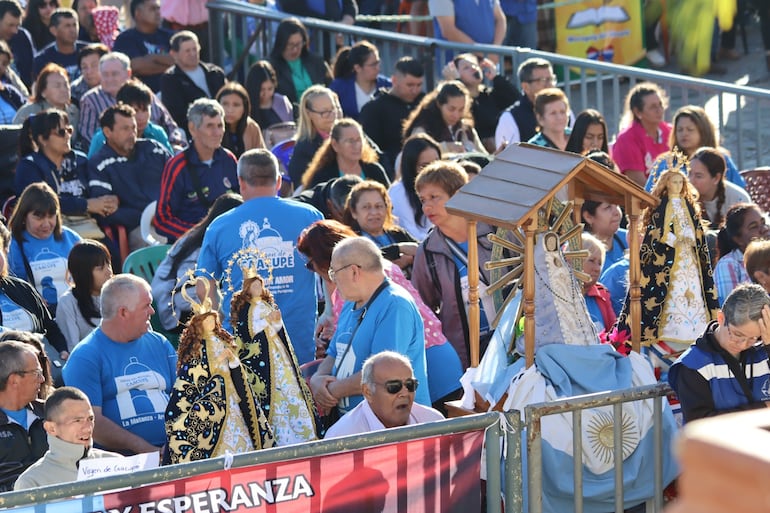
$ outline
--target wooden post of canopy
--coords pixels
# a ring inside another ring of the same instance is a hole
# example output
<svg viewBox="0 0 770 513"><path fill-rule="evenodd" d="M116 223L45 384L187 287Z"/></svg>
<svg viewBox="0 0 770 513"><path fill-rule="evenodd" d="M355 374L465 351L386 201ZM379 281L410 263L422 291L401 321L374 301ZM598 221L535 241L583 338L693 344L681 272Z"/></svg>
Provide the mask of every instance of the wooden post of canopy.
<svg viewBox="0 0 770 513"><path fill-rule="evenodd" d="M524 228L525 232L525 258L523 296L524 305L523 310L525 318L524 325L525 347L525 360L527 369L534 364L535 342L535 323L534 319L535 313L535 285L534 281L535 275L534 253L535 237L537 226L537 212L525 222Z"/></svg>
<svg viewBox="0 0 770 513"><path fill-rule="evenodd" d="M626 207L629 217L628 235L629 253L629 270L630 310L631 320L630 324L631 330L632 350L640 353L641 335L641 291L640 282L641 274L640 269L639 218L641 210L640 200L633 196L629 196Z"/></svg>
<svg viewBox="0 0 770 513"><path fill-rule="evenodd" d="M479 279L479 273L478 250L476 242L477 238L477 224L475 220L467 219L468 249L468 265L467 270L469 289L468 297L469 301L468 325L469 331L470 361L471 367L478 367L480 362L480 313L478 287Z"/></svg>

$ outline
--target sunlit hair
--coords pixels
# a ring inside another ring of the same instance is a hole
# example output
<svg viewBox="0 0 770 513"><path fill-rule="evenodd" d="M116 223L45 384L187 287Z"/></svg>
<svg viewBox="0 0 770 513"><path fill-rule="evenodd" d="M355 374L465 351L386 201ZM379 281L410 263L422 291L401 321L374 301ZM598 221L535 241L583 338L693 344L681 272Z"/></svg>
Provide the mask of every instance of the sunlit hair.
<svg viewBox="0 0 770 513"><path fill-rule="evenodd" d="M439 187L451 197L464 185L468 182L468 176L465 170L460 165L455 162L443 160L439 160L432 163L425 167L417 176L415 182L415 188L419 194L420 189L425 185L431 184Z"/></svg>
<svg viewBox="0 0 770 513"><path fill-rule="evenodd" d="M657 94L661 101L665 110L668 105L668 97L663 89L654 83L646 82L638 84L631 89L626 97L624 111L622 116L620 125L621 129L628 127L635 120L639 119L635 111L639 111L643 110L645 99L648 95Z"/></svg>
<svg viewBox="0 0 770 513"><path fill-rule="evenodd" d="M548 104L560 101L564 103L567 111L569 111L569 102L565 94L561 89L555 88L547 88L538 92L535 97L534 108L536 114L541 117L545 115L545 108Z"/></svg>
<svg viewBox="0 0 770 513"><path fill-rule="evenodd" d="M315 154L306 171L302 177L302 185L306 188L311 186L314 178L319 171L335 162L337 158L337 153L332 144L332 140L339 144L341 142L344 130L348 128L353 128L357 130L362 141L361 163L374 163L378 161L377 154L370 144L364 134L363 129L358 122L350 118L343 118L336 121L332 128L331 134L329 138L325 140Z"/></svg>
<svg viewBox="0 0 770 513"><path fill-rule="evenodd" d="M677 148L684 152L684 150L678 146L676 136L676 129L681 119L686 118L690 119L696 127L700 137L699 146L704 147L717 147L716 130L712 122L703 108L695 105L688 105L678 109L674 114L672 122L673 127L670 134L669 143L671 150Z"/></svg>
<svg viewBox="0 0 770 513"><path fill-rule="evenodd" d="M349 193L345 206L343 218L343 222L353 228L356 232L360 232L361 228L359 224L353 217L353 213L357 208L362 195L367 192L378 192L385 205L385 212L383 226L383 230L390 230L395 228L395 224L392 212L392 204L386 188L378 182L370 180L366 180L354 186Z"/></svg>
<svg viewBox="0 0 770 513"><path fill-rule="evenodd" d="M473 119L471 113L471 107L472 103L469 92L464 84L458 80L441 82L435 90L425 95L418 105L410 114L404 122L402 134L403 138L409 137L415 128L421 127L438 142L441 137L441 133L447 128L440 110L441 106L445 105L453 98L461 97L465 99L465 105L461 123L467 127L473 127Z"/></svg>
<svg viewBox="0 0 770 513"><path fill-rule="evenodd" d="M326 87L319 85L313 85L304 92L299 103L299 112L297 133L295 137L297 141L313 139L316 135L317 131L310 116L310 110L315 110L314 102L318 98L324 96L328 98L332 104L332 108L339 113L342 111L339 102L339 100L336 93Z"/></svg>

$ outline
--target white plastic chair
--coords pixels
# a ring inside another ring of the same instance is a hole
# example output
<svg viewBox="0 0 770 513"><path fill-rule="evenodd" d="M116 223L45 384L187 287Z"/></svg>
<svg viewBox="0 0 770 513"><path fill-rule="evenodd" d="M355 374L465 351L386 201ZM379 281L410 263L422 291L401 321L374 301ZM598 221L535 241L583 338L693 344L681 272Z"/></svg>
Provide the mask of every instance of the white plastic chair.
<svg viewBox="0 0 770 513"><path fill-rule="evenodd" d="M150 246L163 244L167 244L167 238L157 233L152 224L157 205L157 201L153 201L145 207L140 219L140 227L142 239Z"/></svg>

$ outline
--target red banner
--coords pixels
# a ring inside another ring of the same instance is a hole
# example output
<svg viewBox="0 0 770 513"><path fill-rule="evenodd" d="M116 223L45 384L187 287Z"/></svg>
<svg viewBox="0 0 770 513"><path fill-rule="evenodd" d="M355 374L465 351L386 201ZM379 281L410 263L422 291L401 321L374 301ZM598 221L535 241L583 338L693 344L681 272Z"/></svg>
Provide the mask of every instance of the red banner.
<svg viewBox="0 0 770 513"><path fill-rule="evenodd" d="M328 513L411 512L440 513L451 512L466 513L480 510L480 471L483 431L435 437L322 456L220 471L155 485L103 495L104 511L110 513L210 513L254 511L289 513Z"/></svg>

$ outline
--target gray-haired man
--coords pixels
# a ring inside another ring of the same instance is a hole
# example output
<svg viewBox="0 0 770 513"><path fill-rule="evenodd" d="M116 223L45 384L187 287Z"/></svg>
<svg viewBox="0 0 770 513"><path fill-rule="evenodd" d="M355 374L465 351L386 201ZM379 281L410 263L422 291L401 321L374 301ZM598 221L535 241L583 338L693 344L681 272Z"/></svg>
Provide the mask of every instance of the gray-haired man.
<svg viewBox="0 0 770 513"><path fill-rule="evenodd" d="M193 142L188 149L169 160L164 168L154 224L158 232L168 238L170 242L179 238L205 216L211 204L221 195L227 192L239 192L236 157L221 145L224 132L224 110L216 100L201 98L191 104L187 112L188 128Z"/></svg>

